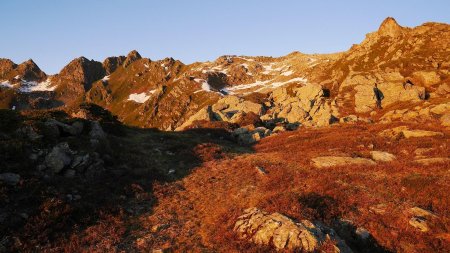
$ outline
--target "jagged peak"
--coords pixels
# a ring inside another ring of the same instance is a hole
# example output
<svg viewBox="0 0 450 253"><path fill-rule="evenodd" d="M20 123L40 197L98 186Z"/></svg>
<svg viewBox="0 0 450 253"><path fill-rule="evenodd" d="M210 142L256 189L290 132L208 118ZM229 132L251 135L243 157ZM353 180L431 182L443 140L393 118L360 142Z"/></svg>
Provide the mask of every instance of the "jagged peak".
<svg viewBox="0 0 450 253"><path fill-rule="evenodd" d="M141 55L135 50L133 50L129 52L123 64L124 67L126 67L135 61L140 59L142 58Z"/></svg>
<svg viewBox="0 0 450 253"><path fill-rule="evenodd" d="M396 37L402 34L403 34L404 28L398 24L396 20L392 17L387 17L381 24L379 28L377 33L381 36L385 36Z"/></svg>
<svg viewBox="0 0 450 253"><path fill-rule="evenodd" d="M138 51L137 50L133 50L129 52L127 56L127 58L134 58L138 59L142 58Z"/></svg>

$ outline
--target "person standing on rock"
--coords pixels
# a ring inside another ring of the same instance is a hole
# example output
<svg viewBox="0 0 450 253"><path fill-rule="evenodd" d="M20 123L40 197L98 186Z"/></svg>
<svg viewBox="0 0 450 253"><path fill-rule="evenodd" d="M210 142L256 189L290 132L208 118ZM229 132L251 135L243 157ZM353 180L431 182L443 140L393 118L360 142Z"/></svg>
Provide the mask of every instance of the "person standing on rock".
<svg viewBox="0 0 450 253"><path fill-rule="evenodd" d="M374 85L373 92L374 90L374 99L376 99L376 105L377 109L382 109L381 101L384 99L384 96L380 89L379 90L376 82Z"/></svg>

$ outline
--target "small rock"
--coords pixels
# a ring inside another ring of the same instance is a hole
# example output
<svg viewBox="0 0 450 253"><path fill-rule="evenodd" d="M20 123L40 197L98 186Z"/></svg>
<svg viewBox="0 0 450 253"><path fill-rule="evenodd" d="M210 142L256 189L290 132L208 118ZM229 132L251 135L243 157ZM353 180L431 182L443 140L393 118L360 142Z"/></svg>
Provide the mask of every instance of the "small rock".
<svg viewBox="0 0 450 253"><path fill-rule="evenodd" d="M396 156L387 152L377 151L371 151L370 153L373 160L378 161L387 162L392 161L396 159Z"/></svg>
<svg viewBox="0 0 450 253"><path fill-rule="evenodd" d="M312 162L315 167L320 168L337 166L354 165L375 165L377 164L373 161L369 159L356 157L357 158L349 157L328 156L325 156L321 157L317 157L312 159Z"/></svg>
<svg viewBox="0 0 450 253"><path fill-rule="evenodd" d="M410 209L409 208L409 213L410 213L415 216L427 218L425 217L431 217L436 218L437 216L433 213L427 210L418 207L414 207Z"/></svg>
<svg viewBox="0 0 450 253"><path fill-rule="evenodd" d="M373 206L369 207L369 210L374 213L379 214L384 214L386 212L386 208L387 208L386 204L380 204Z"/></svg>
<svg viewBox="0 0 450 253"><path fill-rule="evenodd" d="M9 185L14 186L18 184L21 178L20 175L14 173L6 172L8 173L4 173L0 174L0 181L2 181Z"/></svg>

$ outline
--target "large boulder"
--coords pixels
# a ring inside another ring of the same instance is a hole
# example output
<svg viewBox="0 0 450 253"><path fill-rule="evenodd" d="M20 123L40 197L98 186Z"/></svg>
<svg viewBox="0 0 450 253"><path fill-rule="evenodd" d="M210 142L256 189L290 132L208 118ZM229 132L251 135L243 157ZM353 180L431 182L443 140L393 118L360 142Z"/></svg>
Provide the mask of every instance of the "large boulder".
<svg viewBox="0 0 450 253"><path fill-rule="evenodd" d="M296 222L290 218L279 213L274 213L270 214L254 207L245 210L243 215L238 218L234 226L234 230L238 235L240 239L247 240L256 244L272 247L277 251L298 252L316 252L323 243L327 240L334 243L334 252L351 253L352 251L342 239L337 234L334 230L326 227L313 224L311 221L307 220Z"/></svg>
<svg viewBox="0 0 450 253"><path fill-rule="evenodd" d="M278 250L285 250L308 252L313 252L318 249L319 246L324 237L323 233L313 224L309 221L305 220L301 222L297 223L285 216L279 213L270 214L262 211L256 208L251 208L244 211L244 215L240 216L235 224L234 229L241 239L246 239L260 245L266 245L271 246Z"/></svg>
<svg viewBox="0 0 450 253"><path fill-rule="evenodd" d="M200 110L183 123L183 124L175 129L176 131L180 131L191 125L194 121L199 121L203 120L212 121L213 119L212 107L210 106L206 106Z"/></svg>

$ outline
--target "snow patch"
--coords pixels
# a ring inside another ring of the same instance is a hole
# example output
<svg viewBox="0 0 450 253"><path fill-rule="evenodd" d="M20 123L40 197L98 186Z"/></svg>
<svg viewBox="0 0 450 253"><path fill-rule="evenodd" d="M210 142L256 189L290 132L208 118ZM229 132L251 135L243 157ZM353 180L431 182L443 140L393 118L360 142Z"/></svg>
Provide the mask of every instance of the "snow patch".
<svg viewBox="0 0 450 253"><path fill-rule="evenodd" d="M194 93L197 93L202 91L211 92L211 87L206 80L198 78L194 79L194 81L201 84L201 88L203 89L195 91Z"/></svg>
<svg viewBox="0 0 450 253"><path fill-rule="evenodd" d="M105 75L102 79L103 82L105 82L109 80L110 78L110 77L108 74L106 77Z"/></svg>
<svg viewBox="0 0 450 253"><path fill-rule="evenodd" d="M51 87L52 83L51 82L51 78L48 78L44 81L39 83L35 81L30 81L22 80L21 85L19 89L19 91L24 93L28 93L36 91L52 91L56 88L55 86Z"/></svg>
<svg viewBox="0 0 450 253"><path fill-rule="evenodd" d="M11 88L13 88L13 84L12 86L8 81L1 81L0 83L0 87Z"/></svg>
<svg viewBox="0 0 450 253"><path fill-rule="evenodd" d="M289 76L293 74L294 72L291 70L287 71L280 74L284 76Z"/></svg>
<svg viewBox="0 0 450 253"><path fill-rule="evenodd" d="M156 89L141 93L134 93L129 95L128 101L133 101L137 103L145 103L150 97L151 96L147 94L149 93L152 94L156 92L158 90Z"/></svg>
<svg viewBox="0 0 450 253"><path fill-rule="evenodd" d="M247 84L243 84L230 87L226 88L229 90L227 91L233 91L249 89L254 87L261 86L265 85L272 81L273 80L269 80L265 81L257 81L253 83Z"/></svg>

